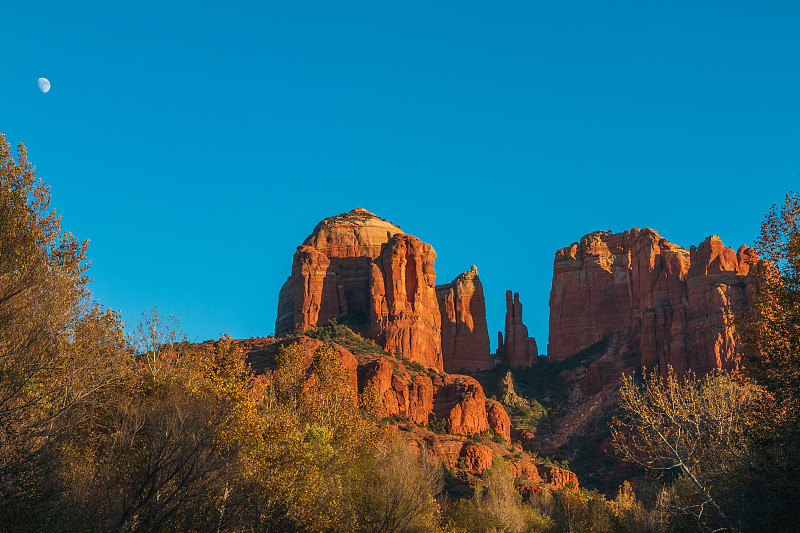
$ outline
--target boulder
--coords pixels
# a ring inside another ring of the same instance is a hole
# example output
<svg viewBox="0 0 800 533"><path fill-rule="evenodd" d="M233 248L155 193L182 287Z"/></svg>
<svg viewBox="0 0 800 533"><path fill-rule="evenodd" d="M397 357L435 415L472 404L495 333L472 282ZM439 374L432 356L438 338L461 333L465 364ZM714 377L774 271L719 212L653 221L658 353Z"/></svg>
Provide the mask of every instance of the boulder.
<svg viewBox="0 0 800 533"><path fill-rule="evenodd" d="M395 365L397 363L385 357L380 357L364 366L362 389L373 387L384 410L385 414L389 416L401 414L407 416L414 424L427 425L433 410L434 387L430 378L426 375L415 375L413 380Z"/></svg>
<svg viewBox="0 0 800 533"><path fill-rule="evenodd" d="M504 438L506 442L511 442L511 424L510 419L503 406L500 402L493 400L486 400L486 407L487 417L489 428L496 434Z"/></svg>
<svg viewBox="0 0 800 533"><path fill-rule="evenodd" d="M460 459L463 460L466 470L474 474L481 474L487 470L491 469L494 456L493 450L486 445L473 443L465 443L460 452Z"/></svg>
<svg viewBox="0 0 800 533"><path fill-rule="evenodd" d="M463 435L482 434L490 430L486 408L486 397L480 384L473 377L450 374L439 374L434 377L433 382L436 389L434 396L434 413L437 418L446 420L447 430L451 434Z"/></svg>

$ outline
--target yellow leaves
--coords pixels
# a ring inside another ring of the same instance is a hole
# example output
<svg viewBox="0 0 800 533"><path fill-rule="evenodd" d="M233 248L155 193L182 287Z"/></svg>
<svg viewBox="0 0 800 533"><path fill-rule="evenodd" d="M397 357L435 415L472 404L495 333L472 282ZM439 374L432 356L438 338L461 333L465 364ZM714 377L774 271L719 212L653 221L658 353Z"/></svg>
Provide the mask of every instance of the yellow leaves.
<svg viewBox="0 0 800 533"><path fill-rule="evenodd" d="M619 492L616 498L611 503L611 510L614 517L618 519L622 519L638 506L633 489L629 482L626 479L619 488Z"/></svg>

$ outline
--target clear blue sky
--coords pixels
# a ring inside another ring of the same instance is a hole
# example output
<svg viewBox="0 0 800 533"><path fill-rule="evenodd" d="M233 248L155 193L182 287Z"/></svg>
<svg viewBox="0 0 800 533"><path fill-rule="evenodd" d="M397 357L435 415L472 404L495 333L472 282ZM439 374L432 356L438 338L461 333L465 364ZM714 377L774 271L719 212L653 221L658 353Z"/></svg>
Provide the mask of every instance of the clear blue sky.
<svg viewBox="0 0 800 533"><path fill-rule="evenodd" d="M321 218L357 207L367 208L435 246L439 284L477 264L484 285L492 344L503 322L505 289L520 291L526 325L545 351L553 253L591 231L650 227L685 248L717 233L732 248L753 241L765 211L799 183L800 161L800 8L799 2L322 2L39 2L7 2L3 9L0 127L12 143L25 142L41 177L50 184L64 227L90 242L94 295L130 320L151 304L178 316L191 339L205 340L225 331L238 338L273 333L278 289L290 271L292 253ZM39 77L49 77L53 89L43 95L35 83Z"/></svg>

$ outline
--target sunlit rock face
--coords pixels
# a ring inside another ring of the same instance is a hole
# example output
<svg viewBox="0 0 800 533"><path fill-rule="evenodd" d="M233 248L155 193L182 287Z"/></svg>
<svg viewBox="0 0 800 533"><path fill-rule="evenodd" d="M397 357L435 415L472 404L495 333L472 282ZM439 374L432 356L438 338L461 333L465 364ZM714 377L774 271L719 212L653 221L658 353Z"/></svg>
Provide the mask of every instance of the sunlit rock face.
<svg viewBox="0 0 800 533"><path fill-rule="evenodd" d="M433 416L444 422L448 433L458 435L483 434L490 430L510 442L510 420L502 405L498 402L487 399L481 385L473 377L451 374L409 374L403 365L386 357L380 357L364 365L362 390L373 389L387 415L405 415L415 424L427 425Z"/></svg>
<svg viewBox="0 0 800 533"><path fill-rule="evenodd" d="M460 274L451 283L435 286L441 318L441 332L443 365L446 372L481 370L491 368L490 351L490 343L486 318L485 302L483 290L476 267L472 266L471 271Z"/></svg>
<svg viewBox="0 0 800 533"><path fill-rule="evenodd" d="M280 290L276 326L276 335L282 335L293 329L301 331L328 323L332 319L353 313L368 317L371 309L370 294L371 262L381 254L381 247L393 236L403 232L400 228L364 209L355 209L349 212L322 220L294 254L291 275Z"/></svg>
<svg viewBox="0 0 800 533"><path fill-rule="evenodd" d="M432 247L414 236L399 234L392 237L382 248L381 254L372 262L370 283L371 309L370 317L372 338L391 353L397 353L426 366L443 370L441 347L441 319L436 295L434 262L436 255Z"/></svg>
<svg viewBox="0 0 800 533"><path fill-rule="evenodd" d="M580 241L556 252L550 301L549 341L547 355L554 360L563 360L597 343L611 339L603 372L598 365L586 375L592 390L618 378L619 371L640 366L665 368L670 364L679 374L690 369L700 374L715 368L730 368L738 365L733 318L746 304L749 264L758 258L753 250L743 245L737 252L724 246L718 236L711 236L698 246L686 250L662 238L653 229L632 229L623 233L595 232L584 236Z"/></svg>
<svg viewBox="0 0 800 533"><path fill-rule="evenodd" d="M508 290L506 296L505 338L498 331L498 355L511 367L529 367L537 363L538 349L535 339L528 337L528 331L522 320L522 305L518 294Z"/></svg>
<svg viewBox="0 0 800 533"><path fill-rule="evenodd" d="M363 209L355 209L350 212L327 218L320 222L294 255L291 274L280 290L276 323L276 335L280 336L292 330L304 331L328 324L331 320L345 317L354 328L371 337L386 349L427 366L442 370L440 317L435 290L435 250L415 237L404 234L399 227Z"/></svg>

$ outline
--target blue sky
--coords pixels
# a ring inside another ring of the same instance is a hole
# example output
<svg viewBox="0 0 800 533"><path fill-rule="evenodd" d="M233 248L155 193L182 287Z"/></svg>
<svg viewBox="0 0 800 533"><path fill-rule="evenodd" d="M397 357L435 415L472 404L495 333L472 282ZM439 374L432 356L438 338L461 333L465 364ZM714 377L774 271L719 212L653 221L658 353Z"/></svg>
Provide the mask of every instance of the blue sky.
<svg viewBox="0 0 800 533"><path fill-rule="evenodd" d="M764 212L798 184L800 160L800 3L792 2L367 2L204 3L200 2L13 2L3 7L3 67L0 71L0 128L12 143L24 142L41 178L52 186L53 202L65 228L90 241L94 295L130 320L152 304L179 317L190 339L205 340L225 331L238 338L273 333L278 289L290 271L292 254L319 219L357 207L367 208L435 246L438 284L477 264L484 285L493 347L503 322L505 289L520 291L526 325L545 351L553 253L591 231L652 227L672 242L687 247L717 233L731 247L753 243ZM42 76L51 79L52 91L43 95L35 83Z"/></svg>

